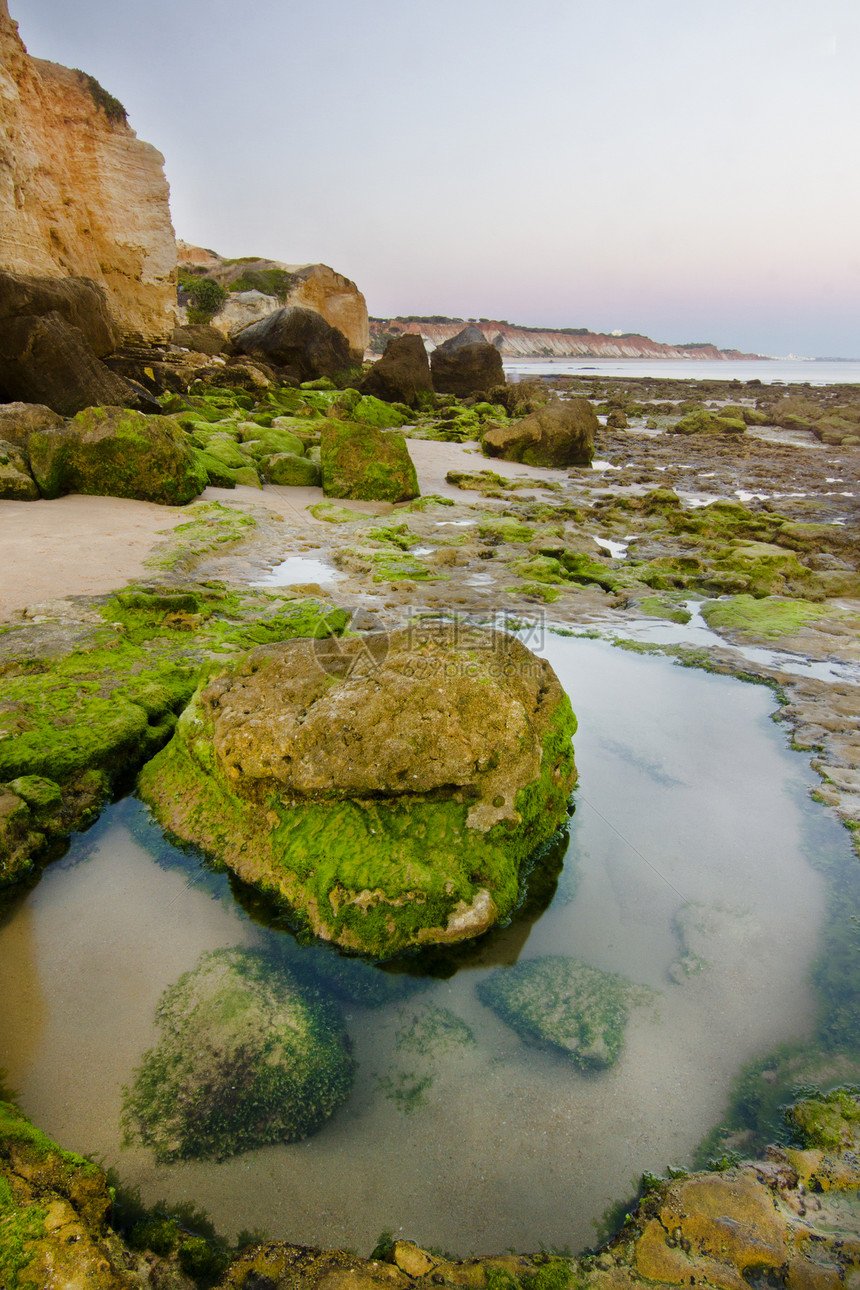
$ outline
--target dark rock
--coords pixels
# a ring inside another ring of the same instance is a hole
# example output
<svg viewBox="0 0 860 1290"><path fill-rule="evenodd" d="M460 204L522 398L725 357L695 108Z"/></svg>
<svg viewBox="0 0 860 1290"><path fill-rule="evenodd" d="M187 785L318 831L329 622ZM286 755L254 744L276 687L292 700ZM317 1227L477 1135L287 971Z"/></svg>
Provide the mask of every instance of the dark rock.
<svg viewBox="0 0 860 1290"><path fill-rule="evenodd" d="M491 426L484 434L482 444L485 454L531 465L555 467L590 464L594 450L594 436L599 424L591 404L584 397L570 400L554 400L523 419L508 426Z"/></svg>
<svg viewBox="0 0 860 1290"><path fill-rule="evenodd" d="M433 385L437 392L454 394L461 398L477 392L485 392L495 386L504 385L505 379L502 358L495 346L487 342L478 328L470 326L435 349L430 358Z"/></svg>
<svg viewBox="0 0 860 1290"><path fill-rule="evenodd" d="M85 408L101 404L144 409L152 405L152 400L144 391L109 370L95 355L81 330L67 321L59 312L50 312L42 316L31 315L6 318L0 330L0 399L7 402L19 401L44 404L62 416L71 416Z"/></svg>
<svg viewBox="0 0 860 1290"><path fill-rule="evenodd" d="M229 351L231 347L230 343L221 331L209 324L190 324L183 326L179 326L174 329L172 337L173 345L193 351L211 356L222 354Z"/></svg>
<svg viewBox="0 0 860 1290"><path fill-rule="evenodd" d="M391 338L381 359L374 363L359 385L360 391L388 402L400 402L414 407L422 394L432 394L433 386L429 359L421 336L408 334Z"/></svg>
<svg viewBox="0 0 860 1290"><path fill-rule="evenodd" d="M233 346L241 353L260 358L288 371L289 375L300 381L314 380L323 376L333 377L348 368L351 360L348 341L341 331L331 326L319 313L301 307L291 307L278 310L263 319L244 328L232 336Z"/></svg>
<svg viewBox="0 0 860 1290"><path fill-rule="evenodd" d="M90 279L73 277L63 279L22 275L0 270L0 320L24 316L40 316L56 312L68 323L81 331L89 348L97 358L114 352L119 343L121 334L109 314L106 291Z"/></svg>
<svg viewBox="0 0 860 1290"><path fill-rule="evenodd" d="M89 407L61 429L34 431L29 438L30 467L44 497L52 498L71 492L134 498L169 505L185 504L200 493L206 485L205 472L196 460L188 440L172 417L150 416L120 407Z"/></svg>
<svg viewBox="0 0 860 1290"><path fill-rule="evenodd" d="M417 475L402 434L395 431L384 432L370 425L359 423L344 423L329 419L323 424L321 432L321 459L323 491L327 496L357 500L376 500L394 502L409 500L419 495Z"/></svg>

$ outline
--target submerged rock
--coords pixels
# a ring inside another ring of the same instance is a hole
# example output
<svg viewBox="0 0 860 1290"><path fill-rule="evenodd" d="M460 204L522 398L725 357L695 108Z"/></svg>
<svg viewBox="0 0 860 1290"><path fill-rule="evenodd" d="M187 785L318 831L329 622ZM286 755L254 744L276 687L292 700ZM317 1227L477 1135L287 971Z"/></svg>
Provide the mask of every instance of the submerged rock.
<svg viewBox="0 0 860 1290"><path fill-rule="evenodd" d="M520 872L525 861L563 823L576 774L571 743L576 723L567 698L550 666L512 637L455 624L424 625L339 641L298 640L255 650L200 691L181 719L172 743L142 771L139 788L164 825L222 859L244 879L288 901L317 936L384 958L421 942L454 942L477 935L514 911L520 895Z"/></svg>
<svg viewBox="0 0 860 1290"><path fill-rule="evenodd" d="M323 426L321 436L322 491L328 496L356 500L405 501L419 496L417 475L403 436L396 432L385 433L371 425L339 422L329 419Z"/></svg>
<svg viewBox="0 0 860 1290"><path fill-rule="evenodd" d="M198 966L164 992L156 1013L162 1039L145 1056L131 1088L124 1091L124 1123L129 1137L153 1148L159 1162L190 1158L224 1158L268 1143L296 1141L314 1132L347 1099L355 1072L345 1033L335 1010L305 992L289 974L262 952L231 947L203 954Z"/></svg>
<svg viewBox="0 0 860 1290"><path fill-rule="evenodd" d="M519 421L509 425L489 427L483 435L482 446L486 455L536 466L558 467L590 464L594 453L594 437L599 425L594 409L585 398L554 400Z"/></svg>
<svg viewBox="0 0 860 1290"><path fill-rule="evenodd" d="M638 986L617 974L605 972L573 958L550 956L523 961L494 973L477 986L479 998L527 1042L560 1050L580 1069L604 1069L612 1066L620 1055L630 1008L649 999L652 992L646 987Z"/></svg>

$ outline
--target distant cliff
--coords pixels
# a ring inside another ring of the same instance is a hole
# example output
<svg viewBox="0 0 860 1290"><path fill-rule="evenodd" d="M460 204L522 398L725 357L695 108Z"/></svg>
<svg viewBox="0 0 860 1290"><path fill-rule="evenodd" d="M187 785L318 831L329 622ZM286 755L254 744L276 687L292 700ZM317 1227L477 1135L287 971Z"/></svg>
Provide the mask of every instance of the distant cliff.
<svg viewBox="0 0 860 1290"><path fill-rule="evenodd" d="M679 345L665 344L635 333L613 334L592 333L586 329L542 330L511 325L507 322L482 319L475 324L490 343L495 344L504 358L554 358L585 357L627 359L643 358L724 360L757 359L763 356L733 350L721 350L712 344L703 342ZM371 322L371 346L376 349L384 349L384 340L389 334L419 333L429 345L434 347L460 332L466 324L461 320L428 321L402 318L384 319L373 318Z"/></svg>
<svg viewBox="0 0 860 1290"><path fill-rule="evenodd" d="M126 122L123 106L88 75L28 55L4 0L0 0L0 267L16 272L54 277L87 276L106 288L112 313L124 334L151 340L169 336L175 321L175 249L162 156L153 146L140 141Z"/></svg>

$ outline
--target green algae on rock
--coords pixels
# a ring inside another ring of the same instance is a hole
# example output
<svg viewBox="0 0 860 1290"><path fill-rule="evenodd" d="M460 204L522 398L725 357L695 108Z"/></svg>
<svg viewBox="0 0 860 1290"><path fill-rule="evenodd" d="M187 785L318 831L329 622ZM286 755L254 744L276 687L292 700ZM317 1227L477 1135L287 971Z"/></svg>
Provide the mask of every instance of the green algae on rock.
<svg viewBox="0 0 860 1290"><path fill-rule="evenodd" d="M529 857L563 824L576 774L571 744L577 723L552 668L513 637L457 624L422 623L412 627L337 641L296 641L255 651L197 691L168 746L142 770L138 788L165 827L222 860L243 879L283 899L316 935L382 959L419 943L454 942L476 936L513 912L520 897L520 875Z"/></svg>
<svg viewBox="0 0 860 1290"><path fill-rule="evenodd" d="M624 1031L631 1007L650 1001L653 992L647 987L637 985L618 974L604 972L574 958L549 956L522 961L511 967L498 970L478 984L477 991L482 1002L493 1010L526 1042L562 1051L580 1070L607 1069L618 1059L623 1045Z"/></svg>
<svg viewBox="0 0 860 1290"><path fill-rule="evenodd" d="M384 432L370 425L326 420L321 431L321 461L323 490L326 496L345 499L395 502L411 500L419 495L417 475L403 436L396 431Z"/></svg>
<svg viewBox="0 0 860 1290"><path fill-rule="evenodd" d="M161 1037L156 1047L147 1052L130 1088L125 1089L123 1121L128 1137L154 1149L158 1162L212 1157L222 1159L264 1144L297 1141L317 1130L347 1098L353 1081L354 1065L337 1011L306 991L274 959L260 951L234 948L211 951L164 993L156 1011Z"/></svg>
<svg viewBox="0 0 860 1290"><path fill-rule="evenodd" d="M196 460L189 441L172 417L148 415L125 408L96 406L78 413L64 429L36 430L29 437L28 448L31 470L43 496L50 499L71 492L133 498L170 505L185 504L201 493L207 482L205 472Z"/></svg>
<svg viewBox="0 0 860 1290"><path fill-rule="evenodd" d="M314 600L296 601L263 592L227 594L221 587L138 587L87 601L73 627L57 625L58 640L45 625L45 646L33 646L28 626L5 632L0 648L5 702L0 717L0 888L25 876L50 842L91 823L114 790L170 739L177 715L192 696L201 670L209 658L298 635L316 636L343 631L350 615Z"/></svg>

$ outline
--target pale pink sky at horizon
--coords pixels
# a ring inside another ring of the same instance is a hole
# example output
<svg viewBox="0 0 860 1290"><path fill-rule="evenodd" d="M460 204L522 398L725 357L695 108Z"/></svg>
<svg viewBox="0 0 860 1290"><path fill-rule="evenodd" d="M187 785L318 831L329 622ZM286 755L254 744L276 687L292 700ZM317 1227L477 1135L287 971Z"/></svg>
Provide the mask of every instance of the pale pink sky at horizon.
<svg viewBox="0 0 860 1290"><path fill-rule="evenodd" d="M402 313L497 317L526 324L643 332L665 342L699 340L770 354L860 357L860 170L856 161L860 103L860 5L851 0L727 0L718 7L693 0L616 0L609 6L562 0L438 0L338 0L250 0L243 8L223 0L128 0L9 0L29 53L87 69L124 102L136 132L164 152L176 234L230 256L258 254L294 263L323 261L356 280L375 315Z"/></svg>

